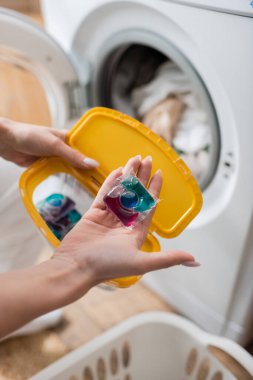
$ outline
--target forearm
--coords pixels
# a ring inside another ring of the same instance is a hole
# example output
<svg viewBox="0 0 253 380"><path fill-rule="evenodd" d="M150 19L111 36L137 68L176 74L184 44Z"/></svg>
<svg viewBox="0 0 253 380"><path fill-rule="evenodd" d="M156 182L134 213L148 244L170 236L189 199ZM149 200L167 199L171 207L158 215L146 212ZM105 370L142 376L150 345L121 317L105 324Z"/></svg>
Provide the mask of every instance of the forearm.
<svg viewBox="0 0 253 380"><path fill-rule="evenodd" d="M9 145L10 136L10 132L9 121L6 119L0 117L0 157L1 157L6 149Z"/></svg>
<svg viewBox="0 0 253 380"><path fill-rule="evenodd" d="M61 260L55 260L53 259L31 268L0 275L0 339L35 318L41 315L66 305L73 302L87 292L92 286L91 282L84 272L79 269L74 263Z"/></svg>

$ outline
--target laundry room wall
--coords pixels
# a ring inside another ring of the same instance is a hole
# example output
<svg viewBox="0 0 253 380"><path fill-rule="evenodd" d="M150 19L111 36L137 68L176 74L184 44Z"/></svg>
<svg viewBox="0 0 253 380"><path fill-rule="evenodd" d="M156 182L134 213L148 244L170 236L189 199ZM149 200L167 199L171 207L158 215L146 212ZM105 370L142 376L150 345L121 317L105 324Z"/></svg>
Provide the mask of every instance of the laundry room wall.
<svg viewBox="0 0 253 380"><path fill-rule="evenodd" d="M40 0L41 8L45 24L47 30L66 50L70 50L72 39L76 30L83 19L83 13L96 8L100 4L104 3L108 0L61 0L61 12L59 15L59 0ZM70 22L66 23L67 18Z"/></svg>

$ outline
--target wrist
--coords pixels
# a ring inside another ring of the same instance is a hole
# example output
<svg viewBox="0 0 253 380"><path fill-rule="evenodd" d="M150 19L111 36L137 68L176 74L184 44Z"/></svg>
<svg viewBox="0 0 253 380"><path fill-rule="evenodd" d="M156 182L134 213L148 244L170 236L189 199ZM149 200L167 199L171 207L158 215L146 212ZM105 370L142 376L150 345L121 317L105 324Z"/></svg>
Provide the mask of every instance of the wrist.
<svg viewBox="0 0 253 380"><path fill-rule="evenodd" d="M0 134L3 135L7 135L9 134L11 121L5 118L1 117L0 118Z"/></svg>
<svg viewBox="0 0 253 380"><path fill-rule="evenodd" d="M0 315L0 337L4 336L32 320L53 310L63 307L79 298L89 290L91 286L87 278L83 272L82 277L78 267L72 263L52 259L44 262L34 267L15 271L0 276L0 311L5 310ZM12 318L7 317L12 315Z"/></svg>
<svg viewBox="0 0 253 380"><path fill-rule="evenodd" d="M0 117L0 154L1 156L1 151L4 151L5 148L10 145L10 142L12 138L11 129L10 124L11 126L11 121L7 119L3 118Z"/></svg>
<svg viewBox="0 0 253 380"><path fill-rule="evenodd" d="M51 290L50 292L53 298L52 300L54 303L54 307L62 307L66 305L75 301L81 297L92 288L94 284L90 275L88 271L81 270L77 263L73 261L59 255L55 255L52 259L40 265L45 265L45 269L47 278L47 282Z"/></svg>

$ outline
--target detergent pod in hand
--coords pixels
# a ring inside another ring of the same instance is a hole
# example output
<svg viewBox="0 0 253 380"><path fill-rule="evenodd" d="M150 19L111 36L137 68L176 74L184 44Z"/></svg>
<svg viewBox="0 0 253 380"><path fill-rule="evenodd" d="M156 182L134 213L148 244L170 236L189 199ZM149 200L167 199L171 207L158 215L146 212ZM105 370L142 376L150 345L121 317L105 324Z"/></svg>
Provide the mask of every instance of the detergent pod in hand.
<svg viewBox="0 0 253 380"><path fill-rule="evenodd" d="M148 215L152 209L157 205L158 199L152 196L142 184L138 178L132 173L125 175L116 180L111 189L104 197L104 201L110 211L115 214L117 218L121 221L124 226L128 228L133 228L135 224L144 220Z"/></svg>
<svg viewBox="0 0 253 380"><path fill-rule="evenodd" d="M125 165L128 159L139 154L143 156L151 155L153 164L153 174L159 169L163 172L163 183L160 196L162 205L158 204L152 219L146 239L141 248L144 252L155 252L160 250L159 236L166 239L174 238L179 235L200 211L202 204L202 195L197 183L187 166L172 148L158 136L138 121L117 111L104 108L94 108L87 112L68 133L66 143L87 157L91 157L100 163L100 167L88 170L80 170L72 166L59 157L51 157L41 158L23 173L20 182L20 192L25 206L38 228L52 246L58 247L62 239L89 208L107 176L118 167ZM158 200L152 196L135 176L130 174L122 177L104 199L108 206L112 202L119 217L123 225L130 228L147 216L156 205ZM134 284L139 280L138 276L109 280L110 284L120 287L126 287Z"/></svg>

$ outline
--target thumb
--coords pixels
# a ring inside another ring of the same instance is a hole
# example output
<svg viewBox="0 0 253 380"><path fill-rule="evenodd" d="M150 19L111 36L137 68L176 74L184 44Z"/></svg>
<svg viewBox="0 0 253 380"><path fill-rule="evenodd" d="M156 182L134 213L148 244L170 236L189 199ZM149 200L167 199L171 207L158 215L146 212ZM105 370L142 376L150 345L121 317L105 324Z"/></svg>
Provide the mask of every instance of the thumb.
<svg viewBox="0 0 253 380"><path fill-rule="evenodd" d="M191 254L185 252L183 251L173 250L166 252L163 251L159 252L147 253L142 251L138 251L138 253L135 258L136 262L136 266L140 269L140 274L145 274L145 273L157 270L162 269L168 268L177 265L182 265L192 267L196 267L200 265Z"/></svg>
<svg viewBox="0 0 253 380"><path fill-rule="evenodd" d="M97 168L100 164L95 160L82 154L69 146L64 142L60 140L57 141L59 141L56 146L55 152L54 153L68 162L75 167L82 169L86 169Z"/></svg>
<svg viewBox="0 0 253 380"><path fill-rule="evenodd" d="M95 160L93 158L84 156L84 155L70 147L66 142L67 135L69 131L64 129L51 129L50 131L52 135L56 136L59 139L56 148L56 152L54 152L55 154L64 159L72 165L78 168L83 169L90 169L95 168L99 166L99 163Z"/></svg>

